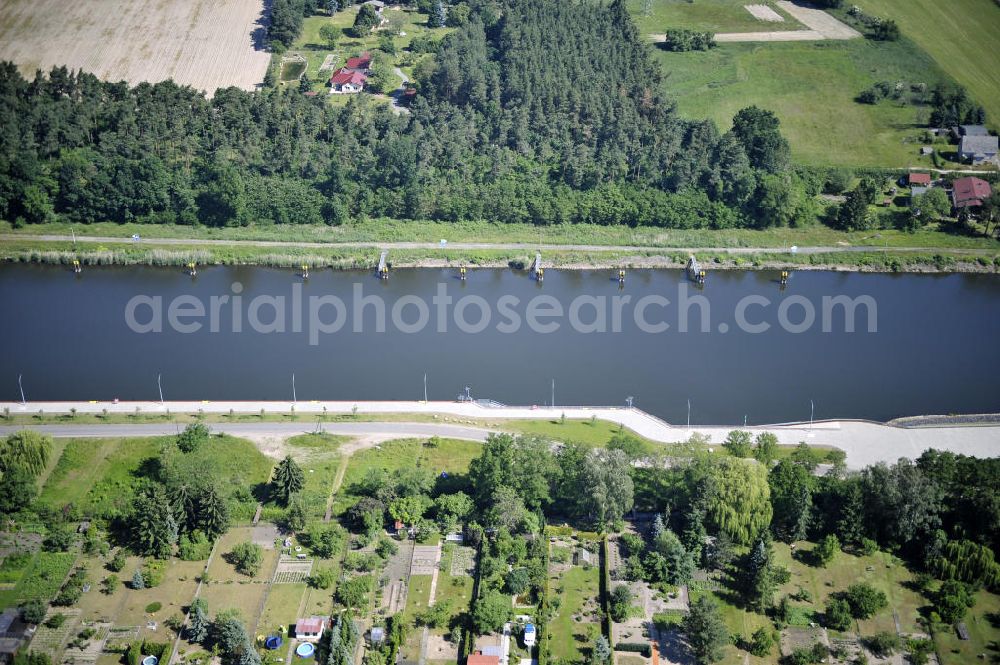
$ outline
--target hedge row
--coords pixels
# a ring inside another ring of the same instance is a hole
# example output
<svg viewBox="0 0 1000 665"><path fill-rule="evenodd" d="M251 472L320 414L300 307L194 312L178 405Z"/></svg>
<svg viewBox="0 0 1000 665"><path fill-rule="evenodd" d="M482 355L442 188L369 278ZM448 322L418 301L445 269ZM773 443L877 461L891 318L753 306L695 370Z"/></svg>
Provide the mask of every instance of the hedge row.
<svg viewBox="0 0 1000 665"><path fill-rule="evenodd" d="M640 643L622 642L615 645L614 649L617 651L639 653L646 657L651 657L652 653L652 649L650 643Z"/></svg>

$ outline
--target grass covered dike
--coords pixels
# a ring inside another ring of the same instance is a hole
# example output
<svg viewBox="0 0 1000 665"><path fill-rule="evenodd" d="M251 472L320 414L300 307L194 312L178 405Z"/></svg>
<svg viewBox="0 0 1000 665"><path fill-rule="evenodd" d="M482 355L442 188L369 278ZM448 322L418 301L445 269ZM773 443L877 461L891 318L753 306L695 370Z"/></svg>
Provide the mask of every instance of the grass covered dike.
<svg viewBox="0 0 1000 665"><path fill-rule="evenodd" d="M389 258L392 268L460 266L528 268L540 244L546 266L558 268L682 268L691 251L712 269L838 269L895 272L994 272L1000 265L1000 244L994 239L934 230L910 233L894 230L843 232L820 226L794 229L699 231L577 225L558 227L480 223L455 224L381 221L340 227L256 227L235 229L103 224L86 226L82 232L101 241L82 243L50 238L75 233L80 227L55 223L12 233L0 226L6 237L0 245L0 262L71 266L76 259L84 266L142 265L183 267L192 262L201 265L253 265L290 268L374 269L378 259L378 243L422 243L427 247L391 248ZM497 247L465 248L429 246L442 238L452 243L484 243ZM792 253L783 248L820 247L820 253ZM125 233L149 234L139 243L132 242ZM284 242L278 246L252 243Z"/></svg>

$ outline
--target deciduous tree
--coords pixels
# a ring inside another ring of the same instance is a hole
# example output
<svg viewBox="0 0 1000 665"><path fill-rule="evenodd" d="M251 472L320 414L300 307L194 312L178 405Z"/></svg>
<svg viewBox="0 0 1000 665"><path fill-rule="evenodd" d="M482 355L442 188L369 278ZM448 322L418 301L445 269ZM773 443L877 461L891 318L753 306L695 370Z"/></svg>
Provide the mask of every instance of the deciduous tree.
<svg viewBox="0 0 1000 665"><path fill-rule="evenodd" d="M472 619L474 628L478 634L486 634L499 631L503 626L505 622L509 621L512 615L512 609L510 597L497 591L488 591L475 604Z"/></svg>

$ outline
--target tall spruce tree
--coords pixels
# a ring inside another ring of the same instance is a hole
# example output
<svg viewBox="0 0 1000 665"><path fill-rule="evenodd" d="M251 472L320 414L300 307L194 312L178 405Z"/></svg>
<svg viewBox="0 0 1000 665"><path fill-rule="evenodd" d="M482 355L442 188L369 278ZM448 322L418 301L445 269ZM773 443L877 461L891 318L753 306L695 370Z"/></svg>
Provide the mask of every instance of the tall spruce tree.
<svg viewBox="0 0 1000 665"><path fill-rule="evenodd" d="M291 456L286 456L278 465L275 470L272 482L275 494L283 503L287 505L292 495L300 491L304 485L304 475L301 469Z"/></svg>

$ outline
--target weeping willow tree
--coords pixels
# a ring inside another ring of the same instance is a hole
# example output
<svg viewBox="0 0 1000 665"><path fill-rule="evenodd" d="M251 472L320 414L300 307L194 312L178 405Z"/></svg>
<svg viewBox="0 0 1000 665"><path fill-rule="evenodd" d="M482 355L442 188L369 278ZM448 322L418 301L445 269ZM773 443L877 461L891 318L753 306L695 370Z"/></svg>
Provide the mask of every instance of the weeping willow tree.
<svg viewBox="0 0 1000 665"><path fill-rule="evenodd" d="M954 579L993 589L1000 587L1000 565L995 560L994 553L989 547L967 540L960 540L948 542L943 554L929 562L930 569L941 579Z"/></svg>
<svg viewBox="0 0 1000 665"><path fill-rule="evenodd" d="M725 534L735 543L749 545L769 526L772 518L772 509L766 467L751 460L726 457L702 461L705 466L703 470L708 487L705 496L707 522L717 530Z"/></svg>
<svg viewBox="0 0 1000 665"><path fill-rule="evenodd" d="M0 440L0 474L4 474L11 470L18 469L25 471L34 476L39 475L45 468L48 462L51 445L51 438L30 430L23 430L10 435L5 439Z"/></svg>

